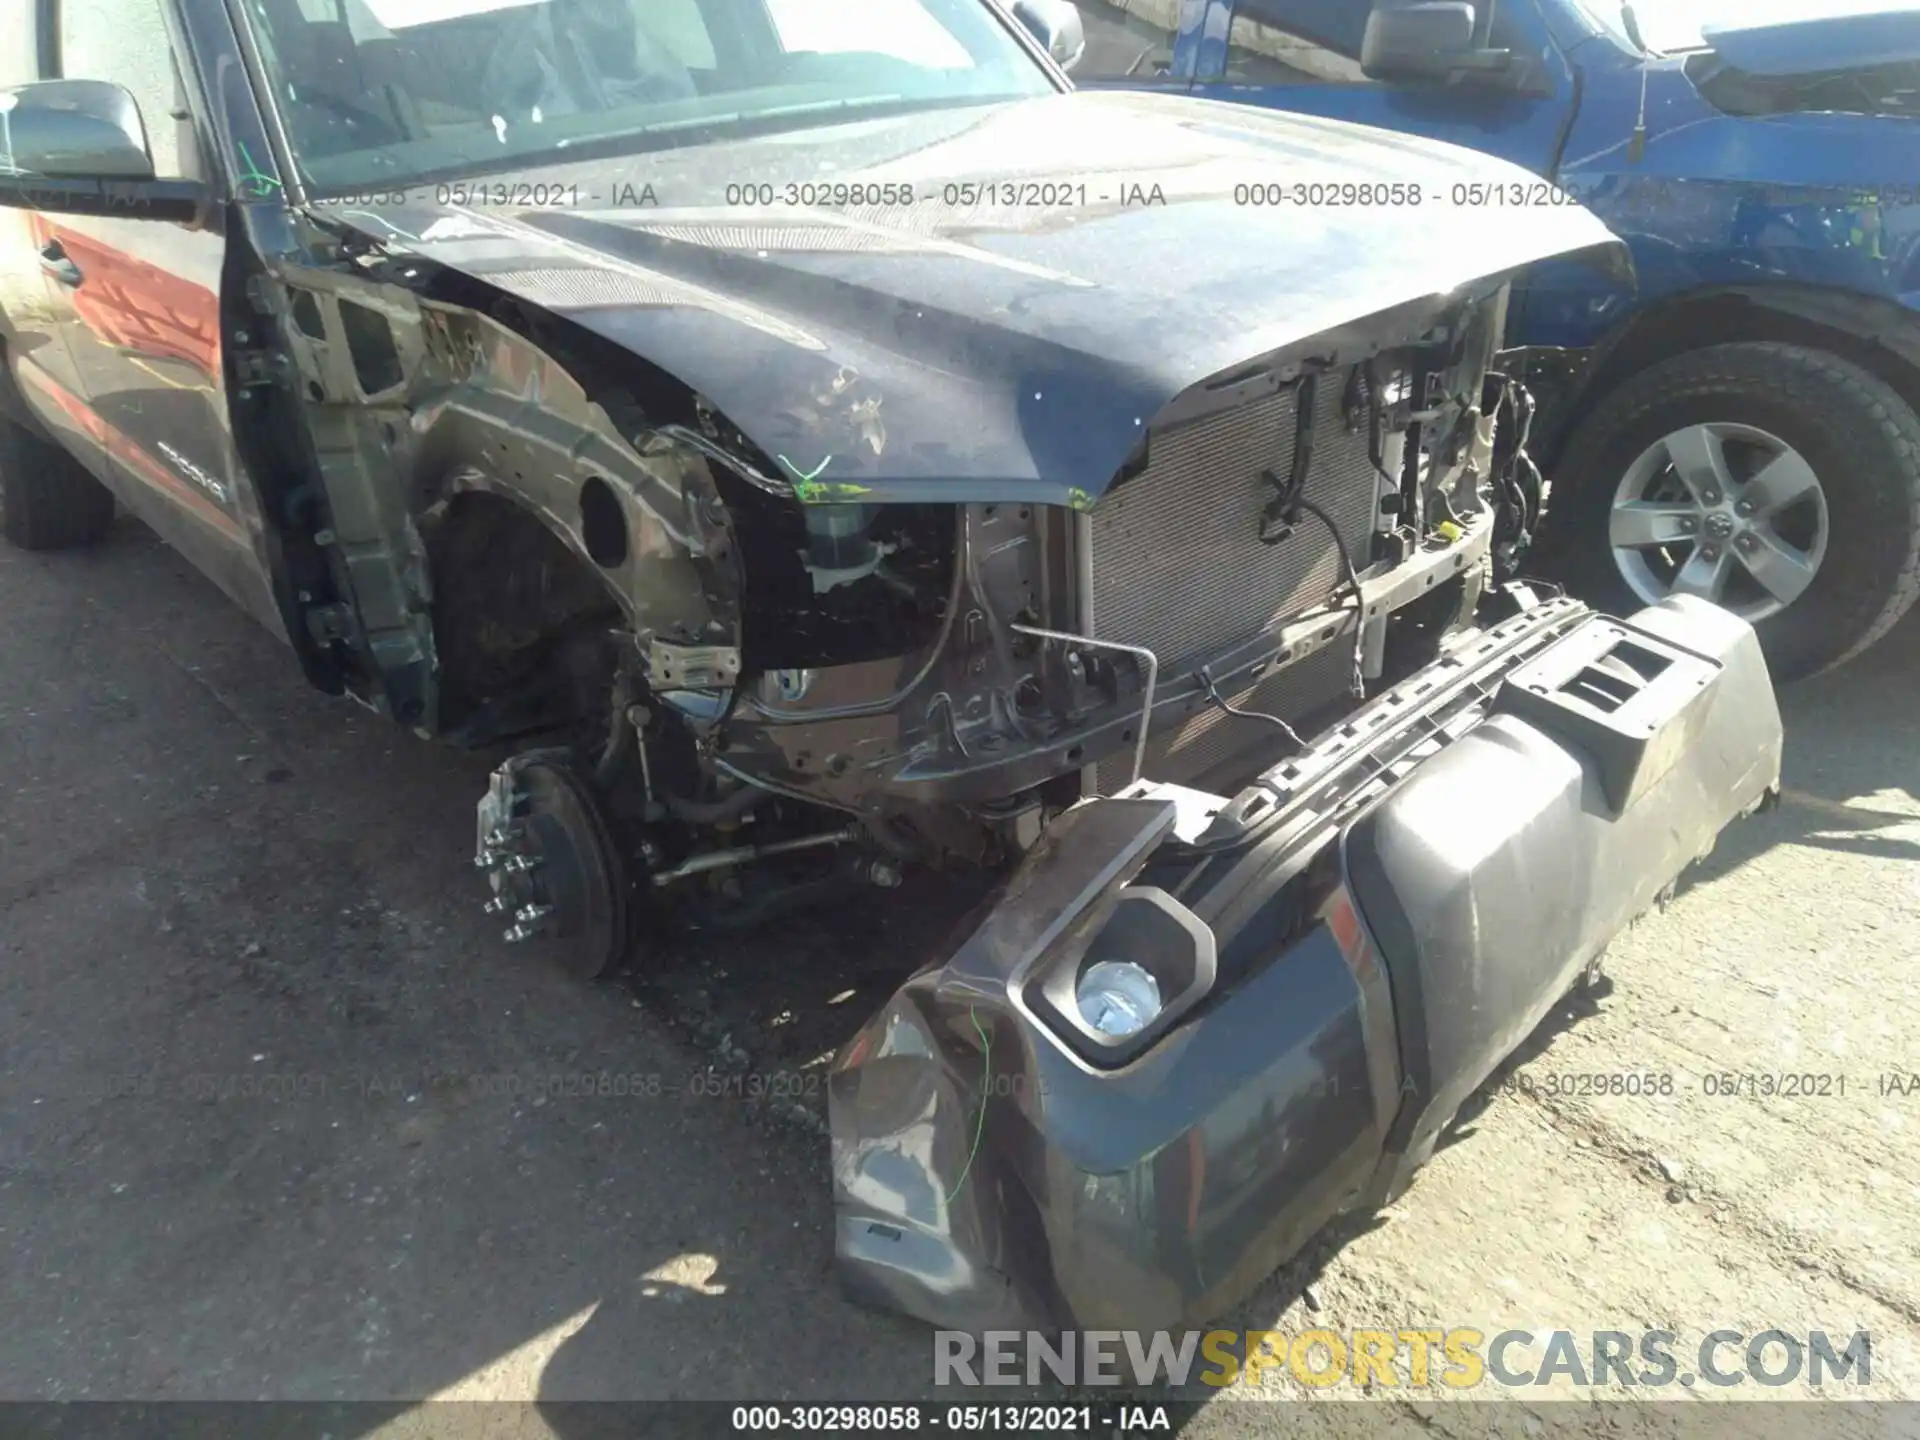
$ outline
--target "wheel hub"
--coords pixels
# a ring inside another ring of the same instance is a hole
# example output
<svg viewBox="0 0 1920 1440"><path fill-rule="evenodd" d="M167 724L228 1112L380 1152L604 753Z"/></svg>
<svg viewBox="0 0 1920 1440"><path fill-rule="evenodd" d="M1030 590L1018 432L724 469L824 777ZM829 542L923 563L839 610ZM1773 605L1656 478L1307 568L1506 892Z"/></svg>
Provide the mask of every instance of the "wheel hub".
<svg viewBox="0 0 1920 1440"><path fill-rule="evenodd" d="M510 921L503 936L510 943L542 942L570 972L589 978L600 975L624 953L629 939L629 871L586 781L572 769L564 752L540 751L514 757L493 772L487 794L478 802L475 866L484 873L491 893L483 910Z"/></svg>
<svg viewBox="0 0 1920 1440"><path fill-rule="evenodd" d="M1609 537L1617 570L1637 598L1650 605L1680 592L1710 599L1755 624L1793 604L1813 582L1826 555L1830 526L1826 496L1816 473L1800 453L1780 438L1753 426L1710 422L1673 431L1645 450L1629 467L1613 497Z"/></svg>

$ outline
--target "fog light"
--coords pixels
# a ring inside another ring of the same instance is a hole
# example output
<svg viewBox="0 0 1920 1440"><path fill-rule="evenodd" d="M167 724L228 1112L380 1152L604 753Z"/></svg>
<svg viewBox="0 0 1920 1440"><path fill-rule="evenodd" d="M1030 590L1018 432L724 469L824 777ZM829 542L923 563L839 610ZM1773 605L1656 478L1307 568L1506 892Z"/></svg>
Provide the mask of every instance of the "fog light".
<svg viewBox="0 0 1920 1440"><path fill-rule="evenodd" d="M1096 1031L1113 1038L1123 1038L1136 1034L1147 1026L1161 1010L1162 1000L1158 983L1146 969L1130 961L1102 961L1088 968L1077 984L1076 999L1082 1016Z"/></svg>

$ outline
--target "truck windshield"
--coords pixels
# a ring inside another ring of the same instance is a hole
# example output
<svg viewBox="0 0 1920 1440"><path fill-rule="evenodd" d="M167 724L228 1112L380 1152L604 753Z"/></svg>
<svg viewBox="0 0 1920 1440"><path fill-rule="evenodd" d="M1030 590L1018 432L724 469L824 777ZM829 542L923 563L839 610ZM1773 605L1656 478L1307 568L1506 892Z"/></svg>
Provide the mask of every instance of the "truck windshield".
<svg viewBox="0 0 1920 1440"><path fill-rule="evenodd" d="M1050 91L1054 82L982 0L247 0L267 79L305 183L321 196L475 173L520 171L535 163L642 151L728 135L795 129L886 112L1016 99Z"/></svg>

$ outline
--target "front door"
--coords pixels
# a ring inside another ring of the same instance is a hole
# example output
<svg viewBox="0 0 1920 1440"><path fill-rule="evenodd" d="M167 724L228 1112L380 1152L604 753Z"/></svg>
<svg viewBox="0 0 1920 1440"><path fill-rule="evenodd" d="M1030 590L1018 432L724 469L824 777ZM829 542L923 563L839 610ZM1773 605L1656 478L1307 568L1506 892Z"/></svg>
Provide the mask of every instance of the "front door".
<svg viewBox="0 0 1920 1440"><path fill-rule="evenodd" d="M28 208L0 207L0 362L7 367L19 400L67 450L105 480L107 465L72 357L72 331L77 322L67 270L56 247L49 249L52 238L46 217ZM25 85L39 78L40 56L50 51L50 37L43 37L37 7L19 4L0 10L0 90ZM5 109L0 107L0 158L12 155Z"/></svg>
<svg viewBox="0 0 1920 1440"><path fill-rule="evenodd" d="M77 375L112 466L110 482L123 503L273 631L284 631L266 574L254 496L232 441L222 349L220 286L227 248L220 209L213 207L205 226L144 219L63 215L43 219L63 259L75 317L70 342ZM159 177L201 177L208 163L196 138L183 79L192 69L177 65L161 0L56 0L59 77L111 80L127 87L139 103Z"/></svg>

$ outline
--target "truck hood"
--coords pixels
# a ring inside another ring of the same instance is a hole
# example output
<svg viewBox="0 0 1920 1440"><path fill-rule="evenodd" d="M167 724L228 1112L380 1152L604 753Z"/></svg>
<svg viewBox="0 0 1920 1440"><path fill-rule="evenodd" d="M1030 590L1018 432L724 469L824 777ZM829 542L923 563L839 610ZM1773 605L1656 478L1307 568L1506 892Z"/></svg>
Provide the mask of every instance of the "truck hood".
<svg viewBox="0 0 1920 1440"><path fill-rule="evenodd" d="M1493 283L1534 260L1583 250L1620 265L1625 253L1592 215L1574 206L1474 208L1455 184L1540 186L1528 172L1464 149L1344 123L1155 95L1085 92L852 123L757 139L693 145L478 178L481 194L429 183L401 196L314 201L311 208L395 250L456 269L593 331L690 385L771 458L806 499L1028 499L1084 506L1099 496L1155 417L1191 387L1302 348L1356 354L1355 322L1431 324L1446 296ZM1419 189L1366 194L1338 187L1392 182ZM1336 186L1294 196L1240 187Z"/></svg>
<svg viewBox="0 0 1920 1440"><path fill-rule="evenodd" d="M1728 8L1729 22L1704 24L1701 29L1702 42L1728 64L1751 74L1772 77L1791 77L1920 61L1920 6L1876 7L1856 3L1842 6L1851 13L1833 14L1834 0L1784 0L1751 14Z"/></svg>

